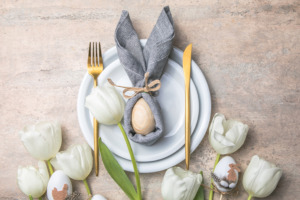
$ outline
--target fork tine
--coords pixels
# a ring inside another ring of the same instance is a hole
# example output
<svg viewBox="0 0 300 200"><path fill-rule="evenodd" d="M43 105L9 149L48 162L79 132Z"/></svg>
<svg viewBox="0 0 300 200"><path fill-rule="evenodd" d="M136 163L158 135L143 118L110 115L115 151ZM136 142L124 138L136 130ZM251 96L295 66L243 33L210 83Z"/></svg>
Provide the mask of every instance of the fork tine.
<svg viewBox="0 0 300 200"><path fill-rule="evenodd" d="M89 44L89 50L88 57L88 61L87 64L89 68L91 65L91 41Z"/></svg>
<svg viewBox="0 0 300 200"><path fill-rule="evenodd" d="M92 59L93 63L93 67L95 67L95 57L94 46L95 46L93 41L93 58Z"/></svg>
<svg viewBox="0 0 300 200"><path fill-rule="evenodd" d="M102 55L101 48L101 44L99 41L99 64L102 65L103 65Z"/></svg>
<svg viewBox="0 0 300 200"><path fill-rule="evenodd" d="M98 57L97 46L97 41L95 47L96 45L96 66L99 67L98 61Z"/></svg>

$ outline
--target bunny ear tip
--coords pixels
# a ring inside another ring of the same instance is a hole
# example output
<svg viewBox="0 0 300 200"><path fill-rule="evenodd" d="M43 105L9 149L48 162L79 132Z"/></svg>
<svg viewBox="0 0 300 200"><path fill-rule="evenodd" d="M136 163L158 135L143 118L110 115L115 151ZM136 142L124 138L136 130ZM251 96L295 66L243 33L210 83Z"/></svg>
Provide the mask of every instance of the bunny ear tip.
<svg viewBox="0 0 300 200"><path fill-rule="evenodd" d="M126 10L122 10L122 14L124 15L128 14L128 11Z"/></svg>

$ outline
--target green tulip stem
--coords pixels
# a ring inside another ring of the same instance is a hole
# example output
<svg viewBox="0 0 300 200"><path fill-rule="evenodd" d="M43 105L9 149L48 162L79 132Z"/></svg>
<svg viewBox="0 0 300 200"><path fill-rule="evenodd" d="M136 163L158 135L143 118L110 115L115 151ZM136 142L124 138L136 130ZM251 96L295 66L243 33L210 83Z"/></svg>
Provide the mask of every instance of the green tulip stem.
<svg viewBox="0 0 300 200"><path fill-rule="evenodd" d="M118 125L122 133L126 143L128 150L129 151L132 162L132 163L134 170L136 182L137 187L138 199L141 200L142 198L141 188L140 181L139 173L137 167L136 161L131 147L130 143L123 127L121 123L119 121Z"/></svg>
<svg viewBox="0 0 300 200"><path fill-rule="evenodd" d="M29 194L29 199L32 200L33 200L32 196L30 195Z"/></svg>
<svg viewBox="0 0 300 200"><path fill-rule="evenodd" d="M47 163L50 173L50 177L53 173L53 169L52 166L49 159L48 161L47 159Z"/></svg>
<svg viewBox="0 0 300 200"><path fill-rule="evenodd" d="M39 197L39 200L42 200L42 197Z"/></svg>
<svg viewBox="0 0 300 200"><path fill-rule="evenodd" d="M248 200L251 200L252 199L252 195L249 195L248 198Z"/></svg>
<svg viewBox="0 0 300 200"><path fill-rule="evenodd" d="M89 197L92 195L88 184L85 178L83 181L83 182L87 191Z"/></svg>
<svg viewBox="0 0 300 200"><path fill-rule="evenodd" d="M209 200L213 200L213 191L214 193L213 188L213 179L211 179L211 183L210 187L211 189L209 195ZM218 163L220 158L220 154L217 154L217 155L214 165L213 171L214 171L216 166Z"/></svg>

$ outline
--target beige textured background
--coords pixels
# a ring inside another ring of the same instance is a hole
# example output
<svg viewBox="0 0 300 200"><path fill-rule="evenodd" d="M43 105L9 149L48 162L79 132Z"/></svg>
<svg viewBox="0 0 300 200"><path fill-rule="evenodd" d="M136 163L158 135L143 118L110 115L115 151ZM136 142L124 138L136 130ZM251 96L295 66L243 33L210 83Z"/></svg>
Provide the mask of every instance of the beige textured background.
<svg viewBox="0 0 300 200"><path fill-rule="evenodd" d="M268 199L299 199L300 170L299 147L300 83L299 0L258 0L254 1L248 0L204 0L200 1L192 0L187 1L179 0L169 1L149 0L145 1L81 0L68 1L56 0L50 1L34 0L0 0L0 131L1 135L0 158L0 199L26 199L16 185L16 174L18 165L38 164L25 150L18 136L18 131L25 125L44 120L58 120L62 123L63 133L63 150L72 144L85 142L77 122L76 101L80 83L86 71L87 48L89 41L102 41L103 52L115 45L113 34L122 9L128 10L140 38L147 38L163 6L170 5L175 24L176 34L174 45L182 49L189 43L193 43L193 59L197 62L207 78L212 95L212 113L219 112L224 113L227 117L241 120L251 127L245 144L233 157L240 163L244 171L252 156L257 154L277 164L283 169L283 176L276 191ZM105 171L104 167L100 164L100 176L96 178L93 174L87 179L94 194L99 193L110 199L127 199L126 197ZM206 183L208 183L210 173L216 155L205 137L201 144L192 155L191 171L204 170ZM161 199L160 188L164 172L141 175L142 188L145 199L152 200ZM74 189L82 192L81 200L87 197L82 183L73 181ZM240 184L240 194L229 199L246 199L247 195ZM214 199L220 199L217 194Z"/></svg>

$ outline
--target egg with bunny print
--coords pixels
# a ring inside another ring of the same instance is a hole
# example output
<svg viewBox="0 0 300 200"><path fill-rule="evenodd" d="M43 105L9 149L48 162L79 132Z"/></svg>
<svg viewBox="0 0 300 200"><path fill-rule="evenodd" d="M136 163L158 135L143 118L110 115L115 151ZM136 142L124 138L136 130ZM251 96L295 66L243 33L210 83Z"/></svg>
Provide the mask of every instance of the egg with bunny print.
<svg viewBox="0 0 300 200"><path fill-rule="evenodd" d="M216 166L214 171L212 174L213 183L218 190L223 193L227 193L233 190L236 186L238 181L240 169L239 170L239 165L237 165L235 161L232 157L228 156L225 156L220 160Z"/></svg>
<svg viewBox="0 0 300 200"><path fill-rule="evenodd" d="M68 176L64 174L65 173L61 170L57 170L59 171L56 171L52 174L48 183L47 190L47 196L49 200L64 200L68 195L72 194L72 184Z"/></svg>

